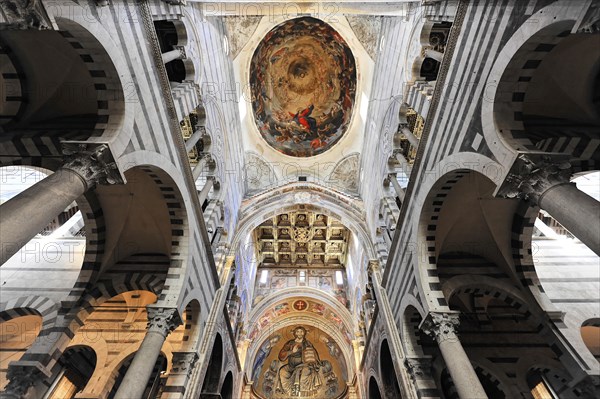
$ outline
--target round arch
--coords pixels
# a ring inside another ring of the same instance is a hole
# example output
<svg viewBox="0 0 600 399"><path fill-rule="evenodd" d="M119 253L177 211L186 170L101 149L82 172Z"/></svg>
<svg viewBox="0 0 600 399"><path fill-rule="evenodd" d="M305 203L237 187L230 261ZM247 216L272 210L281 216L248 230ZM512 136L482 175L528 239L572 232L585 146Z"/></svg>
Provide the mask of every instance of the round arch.
<svg viewBox="0 0 600 399"><path fill-rule="evenodd" d="M482 132L487 143L496 159L516 159L517 149L522 148L519 143L509 140L498 132L498 127L495 120L496 99L501 89L502 76L517 54L525 44L545 29L553 25L563 24L572 26L579 17L580 9L572 6L568 0L559 0L543 8L522 23L520 28L513 34L499 54L489 74L481 110L482 126Z"/></svg>
<svg viewBox="0 0 600 399"><path fill-rule="evenodd" d="M340 192L312 183L299 183L295 182L262 193L252 198L252 201L242 205L241 215L239 219L237 232L232 243L232 248L237 248L253 229L268 218L280 213L290 212L298 209L299 205L304 205L306 210L313 210L336 219L346 226L358 236L359 240L363 245L370 259L377 259L377 255L366 224L364 218L362 204L358 201Z"/></svg>
<svg viewBox="0 0 600 399"><path fill-rule="evenodd" d="M223 366L223 356L224 348L221 335L217 333L213 344L210 357L202 386L202 393L214 393L218 392Z"/></svg>
<svg viewBox="0 0 600 399"><path fill-rule="evenodd" d="M382 397L378 382L374 376L371 376L369 380L368 393L368 399L382 399Z"/></svg>
<svg viewBox="0 0 600 399"><path fill-rule="evenodd" d="M191 204L183 176L176 166L171 163L166 157L149 151L136 151L121 157L118 161L126 177L128 172L134 170L143 175L145 180L157 188L157 200L164 205L167 228L164 232L172 238L164 242L168 249L168 254L171 266L177 268L176 277L166 290L161 293L163 300L176 302L181 314L187 302L181 293L189 266L189 248L193 235L190 231L190 227L195 225L195 214L187 209ZM116 186L111 188L116 190ZM208 257L208 253L204 254Z"/></svg>
<svg viewBox="0 0 600 399"><path fill-rule="evenodd" d="M232 399L233 397L233 391L234 385L233 376L231 371L229 371L226 376L221 387L220 394L222 399Z"/></svg>

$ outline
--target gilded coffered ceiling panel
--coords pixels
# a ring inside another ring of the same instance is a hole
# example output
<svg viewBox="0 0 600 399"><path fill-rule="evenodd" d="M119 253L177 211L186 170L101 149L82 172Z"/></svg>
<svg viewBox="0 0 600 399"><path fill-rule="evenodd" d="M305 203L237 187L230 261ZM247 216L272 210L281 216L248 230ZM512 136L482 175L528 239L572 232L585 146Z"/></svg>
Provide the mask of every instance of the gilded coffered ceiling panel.
<svg viewBox="0 0 600 399"><path fill-rule="evenodd" d="M328 216L307 211L298 211L278 215L265 221L254 230L254 239L257 244L257 250L259 257L259 267L280 268L344 268L346 261L349 231L345 226Z"/></svg>

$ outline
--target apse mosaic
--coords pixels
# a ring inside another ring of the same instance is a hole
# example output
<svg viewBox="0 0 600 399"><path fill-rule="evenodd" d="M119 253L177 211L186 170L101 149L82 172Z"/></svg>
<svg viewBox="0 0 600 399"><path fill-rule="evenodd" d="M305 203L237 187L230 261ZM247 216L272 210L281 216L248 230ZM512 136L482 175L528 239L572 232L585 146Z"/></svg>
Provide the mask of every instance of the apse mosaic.
<svg viewBox="0 0 600 399"><path fill-rule="evenodd" d="M328 335L315 327L302 325L295 325L282 328L272 334L261 344L253 361L252 374L254 391L259 397L268 399L301 398L337 398L342 396L345 392L347 376L346 364L341 350L337 343Z"/></svg>
<svg viewBox="0 0 600 399"><path fill-rule="evenodd" d="M351 119L355 98L357 80L356 65L351 51L344 39L330 26L324 22L310 17L303 17L284 22L271 30L259 44L252 58L250 68L250 81L253 109L259 132L269 145L283 154L298 157L307 157L319 154L331 148L345 133Z"/></svg>

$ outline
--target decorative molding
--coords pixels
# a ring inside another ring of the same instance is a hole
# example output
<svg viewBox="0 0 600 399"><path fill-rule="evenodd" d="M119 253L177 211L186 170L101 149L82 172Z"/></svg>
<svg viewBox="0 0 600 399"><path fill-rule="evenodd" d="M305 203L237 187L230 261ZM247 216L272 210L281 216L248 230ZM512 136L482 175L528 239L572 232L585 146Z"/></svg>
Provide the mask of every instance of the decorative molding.
<svg viewBox="0 0 600 399"><path fill-rule="evenodd" d="M230 55L231 59L235 59L246 45L256 30L263 16L241 15L243 16L229 16L223 18L227 33L230 51Z"/></svg>
<svg viewBox="0 0 600 399"><path fill-rule="evenodd" d="M354 16L346 15L349 24L354 33L366 51L369 55L371 59L376 60L377 56L380 33L382 22L382 18L379 16L370 16L366 15Z"/></svg>
<svg viewBox="0 0 600 399"><path fill-rule="evenodd" d="M183 374L187 375L191 373L195 367L199 358L198 353L194 352L173 352L172 367L172 373L179 374Z"/></svg>
<svg viewBox="0 0 600 399"><path fill-rule="evenodd" d="M428 357L417 357L413 358L406 358L404 362L409 374L413 380L413 381L427 379L431 379L432 360Z"/></svg>
<svg viewBox="0 0 600 399"><path fill-rule="evenodd" d="M356 193L358 189L358 184L360 164L360 154L356 153L353 153L344 158L334 166L332 173L328 177L328 182L340 187L343 189Z"/></svg>
<svg viewBox="0 0 600 399"><path fill-rule="evenodd" d="M120 172L108 145L106 144L80 143L78 142L66 142L62 144L65 161L63 168L72 170L81 176L86 183L89 189L99 184L123 184L124 180Z"/></svg>

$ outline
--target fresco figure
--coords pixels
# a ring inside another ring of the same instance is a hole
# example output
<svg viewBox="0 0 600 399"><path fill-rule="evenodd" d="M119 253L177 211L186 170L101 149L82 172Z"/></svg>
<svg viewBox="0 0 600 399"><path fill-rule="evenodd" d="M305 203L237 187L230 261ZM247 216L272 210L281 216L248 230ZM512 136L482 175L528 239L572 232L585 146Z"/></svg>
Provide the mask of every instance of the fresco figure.
<svg viewBox="0 0 600 399"><path fill-rule="evenodd" d="M278 334L273 337L265 342L258 351L252 371L252 376L254 377L258 375L258 373L262 367L265 360L270 353L273 346L281 339L281 335Z"/></svg>
<svg viewBox="0 0 600 399"><path fill-rule="evenodd" d="M282 348L279 353L279 359L281 362L288 361L285 365L280 368L276 388L277 392L287 395L307 397L314 396L318 391L323 383L319 371L322 364L317 351L311 342L305 338L307 331L303 326L299 326L292 330L295 338L288 341Z"/></svg>

